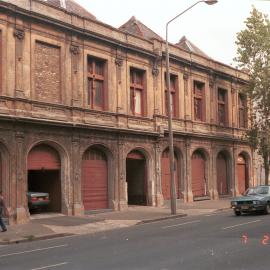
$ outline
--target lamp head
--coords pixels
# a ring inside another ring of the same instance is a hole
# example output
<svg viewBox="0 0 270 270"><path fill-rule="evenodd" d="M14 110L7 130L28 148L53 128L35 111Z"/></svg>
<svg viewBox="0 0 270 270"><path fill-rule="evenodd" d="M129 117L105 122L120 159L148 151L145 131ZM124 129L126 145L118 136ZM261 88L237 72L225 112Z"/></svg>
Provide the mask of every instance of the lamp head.
<svg viewBox="0 0 270 270"><path fill-rule="evenodd" d="M209 5L212 5L217 3L219 1L215 0L204 0L205 3Z"/></svg>

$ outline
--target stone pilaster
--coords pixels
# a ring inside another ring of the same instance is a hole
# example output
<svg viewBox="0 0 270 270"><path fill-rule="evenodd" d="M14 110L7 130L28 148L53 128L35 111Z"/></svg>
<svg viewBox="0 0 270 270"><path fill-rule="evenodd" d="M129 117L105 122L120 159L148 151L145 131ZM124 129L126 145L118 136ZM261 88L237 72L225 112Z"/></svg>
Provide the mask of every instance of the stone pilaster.
<svg viewBox="0 0 270 270"><path fill-rule="evenodd" d="M15 28L13 33L15 40L15 96L20 98L24 98L25 96L24 90L23 87L23 50L25 34L24 30L21 28Z"/></svg>
<svg viewBox="0 0 270 270"><path fill-rule="evenodd" d="M185 147L186 153L186 165L184 173L184 180L185 178L184 187L184 191L185 189L184 196L184 201L187 202L191 202L193 201L192 184L192 173L191 154L192 154L191 149L190 140L188 139L187 138Z"/></svg>
<svg viewBox="0 0 270 270"><path fill-rule="evenodd" d="M127 191L126 172L126 159L124 156L124 145L122 141L119 141L118 146L118 170L119 174L118 178L119 184L119 211L124 210L128 208L128 195Z"/></svg>
<svg viewBox="0 0 270 270"><path fill-rule="evenodd" d="M156 56L153 62L152 70L153 80L154 98L154 115L158 115L162 112L160 112L160 108L159 101L160 93L158 93L158 90L160 90L158 86L158 81L160 72L159 67L161 59L160 56Z"/></svg>
<svg viewBox="0 0 270 270"><path fill-rule="evenodd" d="M235 145L233 148L232 165L232 177L231 192L233 196L235 196L239 195L238 184L237 166L237 161L238 157L237 148Z"/></svg>
<svg viewBox="0 0 270 270"><path fill-rule="evenodd" d="M213 76L210 76L209 81L210 101L210 122L211 124L215 124L217 121L216 116L217 118L217 98L216 87L216 83L215 76L211 75Z"/></svg>
<svg viewBox="0 0 270 270"><path fill-rule="evenodd" d="M236 83L237 82L233 81L231 87L231 91L232 107L232 127L237 127L238 115L237 108L237 104L238 100L237 99L237 92Z"/></svg>
<svg viewBox="0 0 270 270"><path fill-rule="evenodd" d="M122 71L125 57L124 56L122 51L118 50L117 53L115 60L116 70L116 77L117 101L117 109L116 107L117 113L124 113L124 111L122 101Z"/></svg>
<svg viewBox="0 0 270 270"><path fill-rule="evenodd" d="M184 106L185 106L184 110L184 114L185 120L191 120L191 111L190 107L191 97L191 93L189 93L189 82L190 76L188 72L186 71L185 71L183 76L184 82Z"/></svg>
<svg viewBox="0 0 270 270"><path fill-rule="evenodd" d="M217 156L216 154L217 150L215 146L213 145L212 144L211 153L210 157L212 161L211 162L212 165L210 171L212 175L210 175L210 179L211 183L210 182L209 190L211 198L212 199L218 199L219 197L217 187Z"/></svg>
<svg viewBox="0 0 270 270"><path fill-rule="evenodd" d="M80 50L79 45L73 44L70 45L71 61L72 71L71 75L72 89L72 106L76 107L80 107L82 105L81 102L81 98L80 94L78 90L79 86L78 81L79 83L79 73L78 75L79 67L79 62Z"/></svg>
<svg viewBox="0 0 270 270"><path fill-rule="evenodd" d="M72 143L72 157L73 177L72 181L73 187L73 215L77 216L82 215L83 215L84 211L84 209L81 196L81 165L79 161L78 156L80 156L80 143L79 138L73 138Z"/></svg>
<svg viewBox="0 0 270 270"><path fill-rule="evenodd" d="M27 221L29 216L29 213L27 209L27 198L26 194L27 190L27 177L25 173L26 163L25 165L24 150L23 152L24 146L24 133L22 132L18 132L15 134L16 144L16 191L17 195L16 210L17 220L16 218L17 223L23 223Z"/></svg>
<svg viewBox="0 0 270 270"><path fill-rule="evenodd" d="M159 207L163 205L164 204L164 200L162 192L161 173L161 151L159 143L157 142L155 145L155 162L156 180L156 205Z"/></svg>

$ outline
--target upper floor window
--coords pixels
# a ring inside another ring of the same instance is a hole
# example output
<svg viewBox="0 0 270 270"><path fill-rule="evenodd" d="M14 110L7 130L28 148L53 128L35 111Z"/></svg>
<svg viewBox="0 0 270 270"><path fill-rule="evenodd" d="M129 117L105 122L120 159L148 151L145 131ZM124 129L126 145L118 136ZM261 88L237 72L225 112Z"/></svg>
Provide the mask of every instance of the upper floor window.
<svg viewBox="0 0 270 270"><path fill-rule="evenodd" d="M245 95L241 94L239 94L238 97L238 119L239 127L242 128L247 128L247 100Z"/></svg>
<svg viewBox="0 0 270 270"><path fill-rule="evenodd" d="M105 106L105 66L106 64L105 60L92 57L88 57L88 86L87 101L87 105L89 105L91 109L99 110L103 110Z"/></svg>
<svg viewBox="0 0 270 270"><path fill-rule="evenodd" d="M199 121L205 121L205 84L201 82L195 81L194 82L194 88L193 92L194 96L194 120Z"/></svg>
<svg viewBox="0 0 270 270"><path fill-rule="evenodd" d="M137 115L141 116L144 115L144 107L145 99L144 101L145 89L145 71L137 69L131 68L130 71L130 111L131 111L133 115Z"/></svg>
<svg viewBox="0 0 270 270"><path fill-rule="evenodd" d="M219 124L224 126L227 125L228 121L227 110L227 91L224 89L218 88L218 122Z"/></svg>
<svg viewBox="0 0 270 270"><path fill-rule="evenodd" d="M171 108L172 116L175 117L177 116L177 112L178 108L177 105L178 87L177 88L178 79L176 75L174 75L170 74L170 87L171 105L170 103ZM165 101L166 115L168 114L167 105L167 86L166 73L165 76Z"/></svg>

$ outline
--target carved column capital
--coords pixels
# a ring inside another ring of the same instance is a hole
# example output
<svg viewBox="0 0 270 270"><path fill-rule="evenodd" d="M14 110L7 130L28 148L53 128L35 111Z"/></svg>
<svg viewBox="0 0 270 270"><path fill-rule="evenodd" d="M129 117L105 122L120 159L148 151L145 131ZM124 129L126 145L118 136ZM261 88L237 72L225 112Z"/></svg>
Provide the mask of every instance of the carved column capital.
<svg viewBox="0 0 270 270"><path fill-rule="evenodd" d="M15 136L17 140L18 141L19 141L23 140L25 136L24 133L25 132L17 131L15 134Z"/></svg>
<svg viewBox="0 0 270 270"><path fill-rule="evenodd" d="M115 62L115 63L118 67L122 67L123 65L124 58L122 57L118 57L120 56L116 57Z"/></svg>
<svg viewBox="0 0 270 270"><path fill-rule="evenodd" d="M153 67L152 70L152 75L156 77L159 75L159 69L157 67Z"/></svg>
<svg viewBox="0 0 270 270"><path fill-rule="evenodd" d="M79 55L80 53L80 49L78 45L75 45L71 44L70 48L70 52L74 55Z"/></svg>
<svg viewBox="0 0 270 270"><path fill-rule="evenodd" d="M22 29L14 29L13 35L15 35L13 36L19 40L23 40L25 36L25 31Z"/></svg>
<svg viewBox="0 0 270 270"><path fill-rule="evenodd" d="M185 73L184 71L183 78L186 82L189 78L189 74L186 72Z"/></svg>
<svg viewBox="0 0 270 270"><path fill-rule="evenodd" d="M159 66L161 61L161 57L158 55L157 55L154 60L153 63L152 71L152 75L156 77L159 75L159 70L158 66Z"/></svg>

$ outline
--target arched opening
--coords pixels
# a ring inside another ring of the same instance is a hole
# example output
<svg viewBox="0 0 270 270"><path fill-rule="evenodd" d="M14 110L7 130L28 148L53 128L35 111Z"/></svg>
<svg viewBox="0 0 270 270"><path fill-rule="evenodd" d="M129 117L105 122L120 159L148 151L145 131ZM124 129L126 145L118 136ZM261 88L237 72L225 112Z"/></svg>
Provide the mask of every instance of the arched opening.
<svg viewBox="0 0 270 270"><path fill-rule="evenodd" d="M206 171L206 160L205 156L203 152L199 150L197 150L193 153L192 158L192 187L193 197L196 198L204 197L208 195L207 189L208 190L207 184Z"/></svg>
<svg viewBox="0 0 270 270"><path fill-rule="evenodd" d="M106 209L108 208L108 166L107 157L105 153L99 147L95 146L90 148L83 154L82 169L82 185L81 183L82 191L82 199L84 206L85 211L89 210Z"/></svg>
<svg viewBox="0 0 270 270"><path fill-rule="evenodd" d="M248 167L248 163L245 156L242 154L240 154L237 159L237 167L238 191L242 194L249 186L249 182Z"/></svg>
<svg viewBox="0 0 270 270"><path fill-rule="evenodd" d="M126 177L128 197L128 204L131 205L147 205L147 192L146 169L146 161L145 156L139 151L135 150L130 152L127 156L126 163Z"/></svg>
<svg viewBox="0 0 270 270"><path fill-rule="evenodd" d="M169 200L171 197L171 193L170 188L171 190L170 166L169 149L167 149L163 151L161 159L161 174L162 188L162 192L164 200ZM176 153L174 153L175 169L175 182L176 194L176 198L179 199L180 197L180 163L178 157Z"/></svg>
<svg viewBox="0 0 270 270"><path fill-rule="evenodd" d="M229 184L228 165L229 167L227 155L223 152L219 152L218 156L217 157L217 190L219 195L228 195L229 193Z"/></svg>
<svg viewBox="0 0 270 270"><path fill-rule="evenodd" d="M28 159L28 202L29 210L36 209L45 209L49 211L57 212L61 212L61 163L59 155L57 151L53 148L48 145L41 144L36 146L29 152ZM46 193L48 193L50 202L47 206L46 204ZM40 202L34 202L34 200L38 200ZM33 200L33 203L30 201Z"/></svg>

